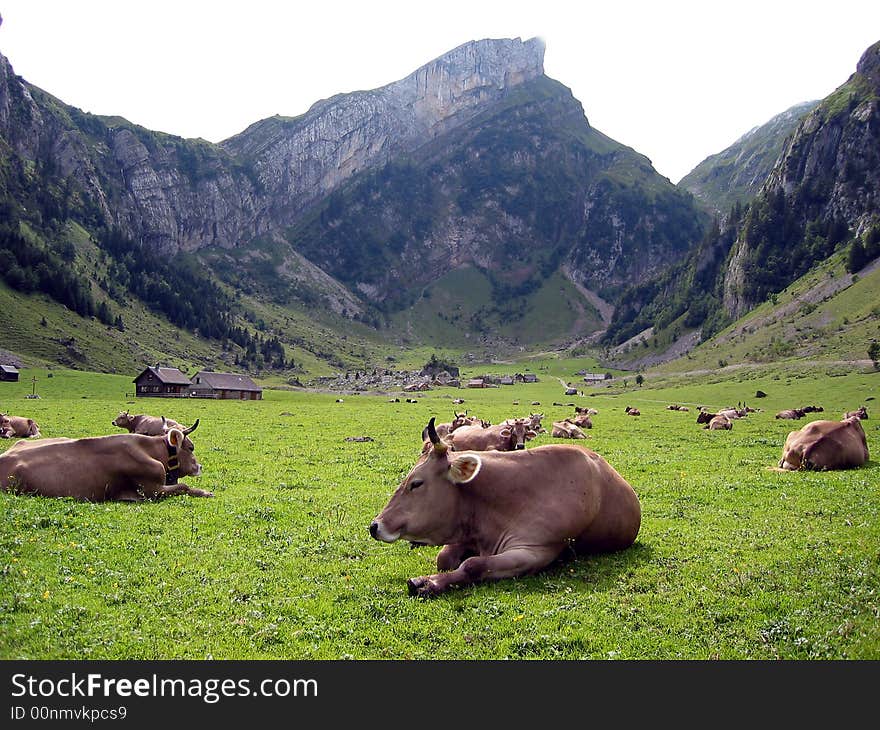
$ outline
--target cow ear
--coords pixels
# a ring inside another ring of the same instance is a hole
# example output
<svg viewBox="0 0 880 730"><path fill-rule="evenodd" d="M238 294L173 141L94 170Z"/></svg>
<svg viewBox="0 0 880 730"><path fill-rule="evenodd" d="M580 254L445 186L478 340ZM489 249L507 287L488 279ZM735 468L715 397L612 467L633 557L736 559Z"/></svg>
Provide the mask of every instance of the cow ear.
<svg viewBox="0 0 880 730"><path fill-rule="evenodd" d="M174 428L171 429L166 432L166 440L168 444L174 447L179 447L183 442L185 438L181 430Z"/></svg>
<svg viewBox="0 0 880 730"><path fill-rule="evenodd" d="M472 481L480 471L482 464L481 458L475 454L466 454L457 457L450 463L448 474L451 481L457 484L466 484Z"/></svg>
<svg viewBox="0 0 880 730"><path fill-rule="evenodd" d="M511 431L510 428L506 428L501 431L499 435L503 438L507 438L511 435Z"/></svg>

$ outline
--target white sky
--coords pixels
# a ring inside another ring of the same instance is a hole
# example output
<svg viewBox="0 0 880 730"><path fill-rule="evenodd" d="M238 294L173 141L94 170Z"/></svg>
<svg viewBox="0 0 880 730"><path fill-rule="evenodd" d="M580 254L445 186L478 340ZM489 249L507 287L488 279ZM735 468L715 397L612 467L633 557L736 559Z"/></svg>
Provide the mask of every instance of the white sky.
<svg viewBox="0 0 880 730"><path fill-rule="evenodd" d="M880 0L739 0L722 2L679 0L530 0L345 1L215 0L3 0L0 48L18 75L69 104L96 114L119 115L150 129L217 142L272 114L297 116L318 100L342 92L375 88L397 80L463 42L484 38L541 36L546 43L545 74L571 88L593 127L648 156L658 171L676 182L706 157L725 148L745 132L799 102L823 98L848 78L865 48L880 39Z"/></svg>

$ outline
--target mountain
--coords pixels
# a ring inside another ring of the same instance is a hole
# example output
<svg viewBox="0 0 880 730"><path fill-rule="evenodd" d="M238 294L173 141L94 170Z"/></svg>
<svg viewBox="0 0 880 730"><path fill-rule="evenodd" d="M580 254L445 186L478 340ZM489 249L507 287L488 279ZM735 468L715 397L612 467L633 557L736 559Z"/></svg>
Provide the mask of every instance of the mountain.
<svg viewBox="0 0 880 730"><path fill-rule="evenodd" d="M690 194L656 173L646 157L593 129L569 89L543 74L543 45L538 38L470 41L383 88L340 95L316 103L303 116L265 118L220 145L151 131L121 118L91 115L68 105L16 75L8 60L0 55L0 203L7 214L0 236L0 258L7 263L6 284L19 293L41 292L81 314L112 326L135 299L184 329L230 347L237 358L259 321L290 351L302 346L302 336L285 328L292 313L341 331L354 319L369 326L355 331L360 340L496 342L512 346L534 344L584 337L603 329L614 292L683 258L702 234L707 221ZM565 314L532 331L522 325L530 315L552 314L564 301ZM255 312L269 307L271 322Z"/></svg>
<svg viewBox="0 0 880 730"><path fill-rule="evenodd" d="M734 203L728 218L716 222L689 257L648 282L631 287L624 295L604 338L607 346L617 346L635 337L653 341L659 350L698 334L704 341L769 298L842 249L860 253L849 256L850 273L856 272L880 254L880 42L865 50L852 77L798 121L754 199L745 204Z"/></svg>
<svg viewBox="0 0 880 730"><path fill-rule="evenodd" d="M678 185L689 191L718 215L726 215L735 203L744 204L753 198L769 175L782 150L785 140L794 131L802 117L817 107L820 101L811 101L796 105L749 131L724 150L705 159L679 181Z"/></svg>

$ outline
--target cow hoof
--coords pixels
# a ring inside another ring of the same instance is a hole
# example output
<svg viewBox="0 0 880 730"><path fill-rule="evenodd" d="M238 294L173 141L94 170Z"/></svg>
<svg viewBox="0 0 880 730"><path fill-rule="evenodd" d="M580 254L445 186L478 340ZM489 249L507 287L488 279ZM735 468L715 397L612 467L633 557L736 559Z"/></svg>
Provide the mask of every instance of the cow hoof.
<svg viewBox="0 0 880 730"><path fill-rule="evenodd" d="M426 577L408 579L407 583L408 593L410 597L428 598L436 596L439 592L435 583Z"/></svg>

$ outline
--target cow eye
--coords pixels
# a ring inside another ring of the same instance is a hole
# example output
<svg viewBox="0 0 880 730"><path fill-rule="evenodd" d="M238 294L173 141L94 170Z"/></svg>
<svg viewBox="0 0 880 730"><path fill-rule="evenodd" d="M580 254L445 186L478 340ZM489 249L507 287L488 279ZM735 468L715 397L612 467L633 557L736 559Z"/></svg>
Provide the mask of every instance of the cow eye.
<svg viewBox="0 0 880 730"><path fill-rule="evenodd" d="M410 482L410 490L415 489L423 485L424 481L420 479L415 479Z"/></svg>

